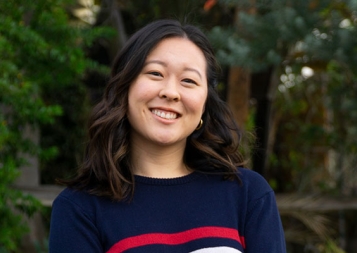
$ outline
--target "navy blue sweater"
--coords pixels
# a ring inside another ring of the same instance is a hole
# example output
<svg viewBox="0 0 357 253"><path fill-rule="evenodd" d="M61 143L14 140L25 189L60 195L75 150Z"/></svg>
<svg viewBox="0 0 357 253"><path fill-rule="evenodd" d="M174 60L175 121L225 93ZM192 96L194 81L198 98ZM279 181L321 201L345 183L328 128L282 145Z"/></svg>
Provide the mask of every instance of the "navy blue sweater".
<svg viewBox="0 0 357 253"><path fill-rule="evenodd" d="M204 175L196 172L183 177L171 179L157 179L135 176L136 186L132 202L115 202L107 198L90 195L84 192L65 189L54 201L51 220L50 237L50 253L75 253L106 252L110 253L119 252L131 253L154 252L193 252L197 253L211 252L280 253L286 253L284 235L273 191L261 176L250 170L240 169L241 185L236 181L223 180L221 176Z"/></svg>

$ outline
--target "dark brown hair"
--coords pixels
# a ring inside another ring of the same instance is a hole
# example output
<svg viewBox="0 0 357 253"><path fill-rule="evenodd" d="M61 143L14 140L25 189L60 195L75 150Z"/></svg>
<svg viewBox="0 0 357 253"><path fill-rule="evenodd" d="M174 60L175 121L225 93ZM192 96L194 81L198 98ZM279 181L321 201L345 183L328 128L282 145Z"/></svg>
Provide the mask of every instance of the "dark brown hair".
<svg viewBox="0 0 357 253"><path fill-rule="evenodd" d="M220 99L216 90L219 68L209 42L204 34L197 27L190 25L182 25L176 20L160 20L149 24L134 34L119 53L112 67L111 78L107 86L102 100L93 110L89 123L89 141L87 146L83 163L76 178L66 183L68 186L83 190L87 190L92 194L109 197L116 200L121 200L133 193L134 189L134 176L131 172L129 139L131 128L126 116L128 108L128 91L131 84L141 71L148 55L159 42L166 38L177 37L187 38L202 50L207 62L208 93L203 117L203 126L188 137L184 158L185 164L194 170L204 173L219 173L230 178L237 178L237 167L244 163L238 151L240 133L231 113L225 103Z"/></svg>

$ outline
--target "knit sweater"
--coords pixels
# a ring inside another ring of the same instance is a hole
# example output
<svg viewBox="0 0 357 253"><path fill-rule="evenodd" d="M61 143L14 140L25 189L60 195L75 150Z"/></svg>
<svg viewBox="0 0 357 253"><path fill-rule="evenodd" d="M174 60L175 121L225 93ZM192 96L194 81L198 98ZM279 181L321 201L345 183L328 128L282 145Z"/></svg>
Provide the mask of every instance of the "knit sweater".
<svg viewBox="0 0 357 253"><path fill-rule="evenodd" d="M194 172L186 176L170 179L159 179L135 176L135 190L133 199L129 202L116 202L104 197L94 196L82 191L76 191L66 188L54 201L52 212L50 234L50 253L95 253L103 252L112 253L119 252L132 253L163 252L178 253L189 252L202 253L207 252L216 253L220 252L235 253L286 253L284 235L276 204L274 193L265 180L258 174L252 171L244 169L239 169L241 184L237 181L224 180L221 176L213 176Z"/></svg>

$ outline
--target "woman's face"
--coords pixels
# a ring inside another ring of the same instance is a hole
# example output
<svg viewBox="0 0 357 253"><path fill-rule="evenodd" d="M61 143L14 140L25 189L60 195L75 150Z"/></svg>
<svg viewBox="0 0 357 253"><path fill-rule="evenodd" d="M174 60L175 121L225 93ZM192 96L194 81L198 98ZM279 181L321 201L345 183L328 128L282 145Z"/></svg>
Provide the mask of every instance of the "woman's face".
<svg viewBox="0 0 357 253"><path fill-rule="evenodd" d="M137 144L174 145L185 145L186 139L195 129L198 125L203 113L208 90L207 84L206 67L206 60L202 51L192 42L184 38L168 38L160 42L152 51L148 56L141 72L131 85L129 89L128 100L128 119L132 127L132 131L131 140Z"/></svg>

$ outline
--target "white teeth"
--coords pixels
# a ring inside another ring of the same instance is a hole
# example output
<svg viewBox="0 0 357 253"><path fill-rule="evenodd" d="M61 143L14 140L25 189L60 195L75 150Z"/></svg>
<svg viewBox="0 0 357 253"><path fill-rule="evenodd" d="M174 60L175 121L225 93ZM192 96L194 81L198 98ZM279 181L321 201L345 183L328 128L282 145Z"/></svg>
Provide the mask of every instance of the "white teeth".
<svg viewBox="0 0 357 253"><path fill-rule="evenodd" d="M151 111L153 112L152 113L162 118L169 119L175 119L177 118L177 114L176 113L168 112L165 113L165 112L155 109Z"/></svg>

